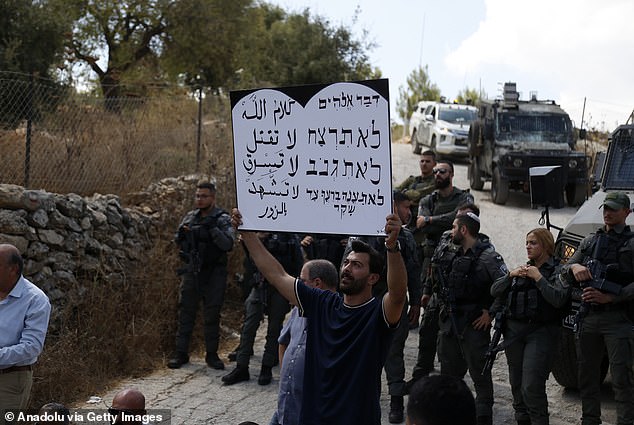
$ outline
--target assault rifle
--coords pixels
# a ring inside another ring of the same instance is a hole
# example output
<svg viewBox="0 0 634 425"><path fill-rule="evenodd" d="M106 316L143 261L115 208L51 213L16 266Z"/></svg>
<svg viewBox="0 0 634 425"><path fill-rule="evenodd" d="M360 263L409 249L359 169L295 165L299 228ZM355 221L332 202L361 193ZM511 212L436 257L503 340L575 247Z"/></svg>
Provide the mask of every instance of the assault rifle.
<svg viewBox="0 0 634 425"><path fill-rule="evenodd" d="M579 282L582 290L587 287L591 287L606 293L615 295L619 295L622 289L621 285L609 279L619 273L617 264L612 264L606 265L595 259L587 260L586 266L591 274L592 279L587 281ZM578 339L582 329L583 321L589 312L591 304L582 300L574 319L574 324L573 331Z"/></svg>
<svg viewBox="0 0 634 425"><path fill-rule="evenodd" d="M492 369L494 362L498 353L504 349L504 345L499 343L502 335L503 322L505 318L505 314L504 310L500 310L502 311L497 312L495 316L493 328L494 332L488 348L485 354L485 363L483 368L480 374L484 375Z"/></svg>
<svg viewBox="0 0 634 425"><path fill-rule="evenodd" d="M452 287L447 287L443 274L441 270L436 271L440 285L440 289L439 294L447 309L447 313L451 323L452 332L454 333L463 358L466 358L461 340L462 336L458 329L458 328L455 316L456 303L455 294Z"/></svg>
<svg viewBox="0 0 634 425"><path fill-rule="evenodd" d="M186 242L186 248L181 247L179 254L180 258L188 265L177 270L178 274L192 273L196 280L201 269L201 262L200 255L194 235L194 230L188 227L184 227L179 230L178 239L184 238Z"/></svg>

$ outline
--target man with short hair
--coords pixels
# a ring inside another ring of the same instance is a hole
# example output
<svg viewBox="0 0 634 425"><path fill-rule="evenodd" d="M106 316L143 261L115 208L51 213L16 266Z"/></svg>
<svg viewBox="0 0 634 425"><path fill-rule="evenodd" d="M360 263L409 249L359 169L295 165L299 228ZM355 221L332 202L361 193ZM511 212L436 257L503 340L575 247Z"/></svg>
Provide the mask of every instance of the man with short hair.
<svg viewBox="0 0 634 425"><path fill-rule="evenodd" d="M125 389L116 393L113 399L112 404L108 411L114 421L113 424L127 424L140 425L144 422L142 418L146 415L145 402L145 397L139 390L133 389Z"/></svg>
<svg viewBox="0 0 634 425"><path fill-rule="evenodd" d="M340 274L340 287L343 297L331 292L309 287L299 279L291 277L266 249L253 232L242 232L243 239L255 263L265 278L307 318L307 336L304 383L304 394L299 422L305 425L327 424L356 425L381 425L380 403L381 371L390 346L392 331L399 323L406 298L406 272L397 238L403 224L396 214L389 214L385 225L387 257L387 292L380 300L372 296L372 286L379 280L383 267L383 260L380 254L362 241L353 241L351 253L344 260ZM242 223L240 212L234 208L232 215L232 221L236 227Z"/></svg>
<svg viewBox="0 0 634 425"><path fill-rule="evenodd" d="M630 199L625 192L609 192L602 203L604 226L582 240L574 254L562 269L561 278L577 288L573 293L573 297L583 302L582 306L587 309L587 315L576 325L580 327L576 347L578 363L578 380L582 403L582 425L595 425L601 423L600 382L600 370L605 346L608 352L617 416L617 425L634 424L634 373L633 368L634 346L633 321L628 312L634 297L634 234L626 223L626 218L631 213ZM593 279L604 279L614 284L617 294L607 292L592 286ZM597 263L606 270L604 276L593 276L589 266L590 261Z"/></svg>
<svg viewBox="0 0 634 425"><path fill-rule="evenodd" d="M396 191L402 192L412 201L411 210L411 221L406 222L409 228L416 229L416 220L418 209L418 204L422 198L432 192L435 188L435 181L433 169L436 165L436 153L431 150L427 150L421 153L419 161L419 165L421 173L417 176L411 175L395 188ZM422 239L417 242L422 242Z"/></svg>
<svg viewBox="0 0 634 425"><path fill-rule="evenodd" d="M415 384L409 396L407 408L407 425L476 425L476 411L474 398L470 390L462 379L447 375L436 375L424 377Z"/></svg>
<svg viewBox="0 0 634 425"><path fill-rule="evenodd" d="M0 244L0 413L6 409L26 409L33 381L33 366L42 352L47 332L51 309L49 300L45 293L23 276L24 262L17 248L9 244Z"/></svg>
<svg viewBox="0 0 634 425"><path fill-rule="evenodd" d="M280 384L277 408L269 425L292 425L299 424L299 416L302 406L305 354L306 346L306 318L300 316L298 308L294 307L280 334L279 341L279 354L281 367L280 372ZM338 280L338 271L329 260L317 259L305 263L300 273L300 279L308 286L329 291L336 292Z"/></svg>
<svg viewBox="0 0 634 425"><path fill-rule="evenodd" d="M175 240L180 249L179 255L186 265L181 270L183 276L180 289L178 332L177 330L175 352L168 362L168 368L179 368L189 361L189 347L199 303L203 302L204 334L206 350L206 364L215 369L224 369L224 364L217 354L219 338L220 311L223 304L227 278L227 252L232 249L235 239L235 233L226 211L216 207L216 189L214 184L207 182L198 184L195 195L195 209L186 214L179 226Z"/></svg>
<svg viewBox="0 0 634 425"><path fill-rule="evenodd" d="M476 398L477 425L492 425L493 386L490 370L484 370L485 354L489 346L491 318L489 312L494 300L490 293L490 288L494 281L505 275L508 271L502 258L495 250L490 242L479 238L480 220L478 216L471 212L456 216L453 223L451 237L456 249L446 249L434 263L431 277L439 288L440 311L439 316L438 355L441 365L441 373L463 378L468 370L474 383Z"/></svg>

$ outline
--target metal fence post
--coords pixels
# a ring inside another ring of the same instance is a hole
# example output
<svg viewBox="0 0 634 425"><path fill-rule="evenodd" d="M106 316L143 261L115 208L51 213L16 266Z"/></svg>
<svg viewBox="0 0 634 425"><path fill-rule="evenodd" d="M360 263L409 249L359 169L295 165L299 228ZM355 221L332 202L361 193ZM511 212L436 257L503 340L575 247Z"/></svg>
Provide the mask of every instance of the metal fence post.
<svg viewBox="0 0 634 425"><path fill-rule="evenodd" d="M29 79L29 87L27 97L27 126L26 130L25 151L24 178L24 187L28 189L30 177L30 155L31 147L32 131L33 109L34 85L34 78L32 73Z"/></svg>
<svg viewBox="0 0 634 425"><path fill-rule="evenodd" d="M197 136L196 159L196 167L195 167L197 174L199 171L201 143L202 121L202 85L199 85L198 90L198 113L197 132Z"/></svg>

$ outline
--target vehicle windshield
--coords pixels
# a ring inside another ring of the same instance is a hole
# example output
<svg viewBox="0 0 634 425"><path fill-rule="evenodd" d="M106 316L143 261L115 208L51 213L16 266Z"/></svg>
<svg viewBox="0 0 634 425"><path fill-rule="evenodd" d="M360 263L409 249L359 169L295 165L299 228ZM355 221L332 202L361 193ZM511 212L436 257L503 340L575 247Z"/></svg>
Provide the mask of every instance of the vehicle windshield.
<svg viewBox="0 0 634 425"><path fill-rule="evenodd" d="M472 110L466 109L455 109L441 108L439 112L439 119L447 122L460 124L461 123L465 123L465 124L473 122L476 118L476 112Z"/></svg>
<svg viewBox="0 0 634 425"><path fill-rule="evenodd" d="M525 140L529 138L536 141L547 141L561 143L568 143L569 121L566 116L560 115L543 115L545 114L533 115L501 114L498 117L496 130L499 140Z"/></svg>
<svg viewBox="0 0 634 425"><path fill-rule="evenodd" d="M607 190L629 190L634 189L634 129L630 126L623 126L614 133L608 149L607 157L605 163L610 165L604 167L603 188Z"/></svg>

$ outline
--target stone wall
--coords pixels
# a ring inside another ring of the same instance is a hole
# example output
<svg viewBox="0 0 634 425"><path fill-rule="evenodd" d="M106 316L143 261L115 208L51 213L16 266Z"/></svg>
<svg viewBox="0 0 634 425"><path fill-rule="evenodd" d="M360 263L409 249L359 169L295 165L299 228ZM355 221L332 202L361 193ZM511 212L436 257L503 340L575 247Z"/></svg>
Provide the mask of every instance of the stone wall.
<svg viewBox="0 0 634 425"><path fill-rule="evenodd" d="M76 194L61 195L39 190L29 190L20 186L4 184L0 186L0 243L11 243L17 247L25 260L24 275L47 293L54 308L50 326L56 328L56 316L68 299L82 295L82 284L100 279L123 284L130 269L141 264L146 253L157 237L171 238L183 211L191 208L192 198L197 182L208 177L200 174L162 180L149 186L146 190L128 196L129 208L124 208L119 196L95 194L89 197L82 197Z"/></svg>

